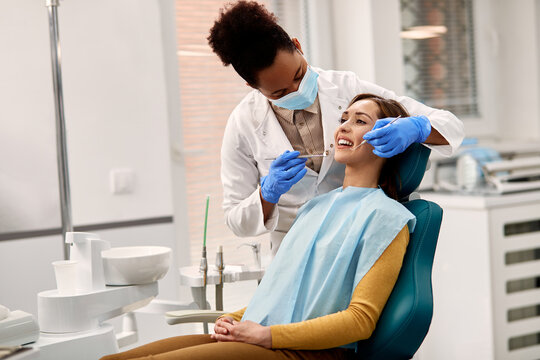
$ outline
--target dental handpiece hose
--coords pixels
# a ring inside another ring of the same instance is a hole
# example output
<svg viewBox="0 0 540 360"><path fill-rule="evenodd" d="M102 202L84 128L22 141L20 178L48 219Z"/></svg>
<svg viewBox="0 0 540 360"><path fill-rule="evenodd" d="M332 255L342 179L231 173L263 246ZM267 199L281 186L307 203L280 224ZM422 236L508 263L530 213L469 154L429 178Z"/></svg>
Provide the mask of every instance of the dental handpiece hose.
<svg viewBox="0 0 540 360"><path fill-rule="evenodd" d="M209 201L209 195L207 195L206 200L205 218L204 223L203 247L202 251L202 255L200 263L200 269L198 269L202 272L203 278L202 301L202 308L206 310L206 297L207 275L208 270L207 255L206 246L207 224L208 217Z"/></svg>

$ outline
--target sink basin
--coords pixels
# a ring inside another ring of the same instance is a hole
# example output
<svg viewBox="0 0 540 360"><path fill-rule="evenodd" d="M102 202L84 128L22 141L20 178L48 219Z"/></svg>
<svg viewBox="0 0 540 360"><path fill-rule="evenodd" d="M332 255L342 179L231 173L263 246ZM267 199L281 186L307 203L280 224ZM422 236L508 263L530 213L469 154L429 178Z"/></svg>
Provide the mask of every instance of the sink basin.
<svg viewBox="0 0 540 360"><path fill-rule="evenodd" d="M167 247L153 246L134 246L132 247L117 247L102 251L105 281L106 285L138 285L152 283L164 277L170 267L171 255L171 249Z"/></svg>

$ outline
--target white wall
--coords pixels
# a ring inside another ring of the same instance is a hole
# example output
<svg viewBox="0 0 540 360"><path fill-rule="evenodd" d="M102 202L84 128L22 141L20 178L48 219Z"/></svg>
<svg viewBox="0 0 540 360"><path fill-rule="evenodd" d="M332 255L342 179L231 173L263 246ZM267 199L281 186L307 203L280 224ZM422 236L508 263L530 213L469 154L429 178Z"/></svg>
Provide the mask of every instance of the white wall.
<svg viewBox="0 0 540 360"><path fill-rule="evenodd" d="M166 91L159 7L156 1L80 1L67 1L59 8L64 77L65 101L74 222L78 224L86 224L170 215L172 211L168 140ZM128 195L112 195L109 189L109 171L115 168L132 168L135 174L135 191Z"/></svg>
<svg viewBox="0 0 540 360"><path fill-rule="evenodd" d="M498 101L493 104L496 108L500 127L500 137L515 139L540 139L540 17L540 0L527 0L513 1L497 0L492 3L495 14L497 45L497 55L493 60L498 62L497 74L499 78L498 91Z"/></svg>
<svg viewBox="0 0 540 360"><path fill-rule="evenodd" d="M151 244L171 246L176 254L170 272L160 283L160 298L177 299L179 292L177 266L186 263L189 251L181 252L178 243L185 241L183 194L181 190L176 191L174 201L181 203L174 214L169 139L169 126L173 131L172 140L181 141L177 78L173 72L177 71L174 28L174 0L153 1L135 0L67 0L60 3L59 16L69 165L74 226L91 225L176 215L180 225L174 223L95 231L116 246ZM0 14L0 39L4 52L0 62L0 233L60 228L55 129L47 11L44 1L18 0L14 2L3 2ZM57 235L18 240L0 241L0 304L36 314L36 293L55 287L51 261L61 259L63 255L61 236ZM112 195L109 184L110 171L117 168L131 168L135 175L135 186L132 194ZM174 178L182 190L183 163L176 158Z"/></svg>
<svg viewBox="0 0 540 360"><path fill-rule="evenodd" d="M169 114L160 7L157 1L91 1L73 0L60 3L59 12L60 34L62 50L64 96L74 223L78 225L153 217L172 214L168 120ZM12 188L16 194L28 181L34 188L31 193L40 199L40 213L46 213L51 219L37 225L53 227L60 225L56 207L57 189L55 129L47 13L44 3L28 0L21 0L16 2L7 2L0 13L0 36L7 55L0 59L1 78L0 97L2 101L0 108L0 151L2 157L1 186L2 200L16 198L7 190ZM112 195L109 188L109 171L116 168L132 168L135 174L135 191L128 195ZM23 194L22 199L28 204L17 204L16 200L2 202L2 220L6 219L11 205L27 208L25 214L34 212L31 205L36 205ZM11 223L0 223L2 233L9 229Z"/></svg>
<svg viewBox="0 0 540 360"><path fill-rule="evenodd" d="M333 2L334 48L335 70L347 70L355 72L361 79L372 82L394 91L399 94L403 93L402 57L401 42L399 35L401 28L401 14L398 0L337 0Z"/></svg>
<svg viewBox="0 0 540 360"><path fill-rule="evenodd" d="M3 49L0 59L0 165L0 233L60 227L60 220L58 198L58 184L56 172L55 133L47 15L44 3L28 0L14 2L3 1L0 13L0 43Z"/></svg>

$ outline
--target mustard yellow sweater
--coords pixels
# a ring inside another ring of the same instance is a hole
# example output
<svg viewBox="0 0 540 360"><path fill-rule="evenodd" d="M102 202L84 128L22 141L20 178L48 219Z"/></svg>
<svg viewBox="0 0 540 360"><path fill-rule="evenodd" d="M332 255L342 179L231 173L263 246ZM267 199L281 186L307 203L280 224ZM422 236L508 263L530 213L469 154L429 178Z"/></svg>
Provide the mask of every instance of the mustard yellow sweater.
<svg viewBox="0 0 540 360"><path fill-rule="evenodd" d="M312 350L325 349L337 347L357 341L369 338L374 330L380 315L390 295L399 274L409 240L409 227L405 226L358 284L353 293L351 301L347 309L336 313L301 322L282 325L271 325L272 348L284 348L296 350ZM224 315L240 321L246 308L234 312Z"/></svg>

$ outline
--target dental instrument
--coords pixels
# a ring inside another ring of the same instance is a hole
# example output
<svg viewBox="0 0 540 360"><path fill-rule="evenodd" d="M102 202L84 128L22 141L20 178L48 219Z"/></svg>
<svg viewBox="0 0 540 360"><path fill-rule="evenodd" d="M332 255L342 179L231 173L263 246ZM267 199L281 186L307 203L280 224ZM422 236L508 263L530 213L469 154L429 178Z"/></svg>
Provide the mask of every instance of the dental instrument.
<svg viewBox="0 0 540 360"><path fill-rule="evenodd" d="M238 249L244 246L248 246L251 247L253 253L254 259L258 269L262 269L261 260L261 253L260 255L261 244L259 243L243 243L236 248Z"/></svg>
<svg viewBox="0 0 540 360"><path fill-rule="evenodd" d="M223 248L221 244L218 248L216 255L216 262L215 266L218 272L219 276L218 282L217 282L215 287L216 303L216 310L223 310L223 272L225 268L223 258Z"/></svg>
<svg viewBox="0 0 540 360"><path fill-rule="evenodd" d="M367 140L363 140L359 145L349 150L353 151L355 150L367 142ZM385 127L388 126L392 124L400 118L401 118L401 115L400 115L397 117L389 123L383 127Z"/></svg>
<svg viewBox="0 0 540 360"><path fill-rule="evenodd" d="M306 163L306 159L297 159L301 152L286 150L270 164L267 175L260 178L260 190L261 198L267 202L275 204L278 203L280 197L289 191L293 185L297 183L307 173Z"/></svg>
<svg viewBox="0 0 540 360"><path fill-rule="evenodd" d="M321 154L303 155L301 155L296 158L304 158L321 157L325 157L329 155L327 154L329 153L325 152ZM276 157L272 157L270 158L266 158L263 160L275 160L278 158Z"/></svg>
<svg viewBox="0 0 540 360"><path fill-rule="evenodd" d="M258 269L262 269L261 260L261 255L260 251L261 245L260 243L244 243L240 245L236 248L238 249L243 246L250 246L252 250L255 261L256 264ZM258 284L260 284L261 279L258 279Z"/></svg>

